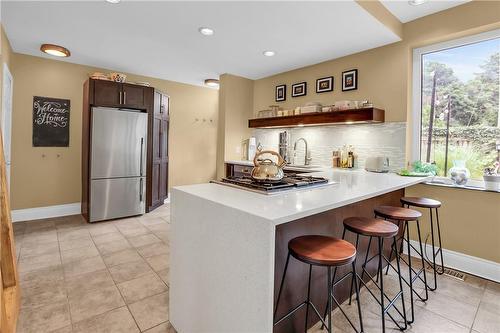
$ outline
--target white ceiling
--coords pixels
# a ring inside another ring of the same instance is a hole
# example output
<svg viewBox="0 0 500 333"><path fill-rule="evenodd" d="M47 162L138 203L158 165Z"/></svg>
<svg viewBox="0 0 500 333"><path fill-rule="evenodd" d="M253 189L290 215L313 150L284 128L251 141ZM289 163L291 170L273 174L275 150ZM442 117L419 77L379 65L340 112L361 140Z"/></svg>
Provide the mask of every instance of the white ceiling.
<svg viewBox="0 0 500 333"><path fill-rule="evenodd" d="M89 2L46 2L2 1L2 22L15 52L47 57L39 51L40 43L58 44L69 48L72 54L66 61L199 85L206 79L229 73L255 79L377 47L398 41L399 37L374 18L353 1L299 2L270 1L264 2L214 2L210 1L192 2L136 2L124 0L117 6L103 1ZM208 37L202 36L197 30L202 26L215 28L215 35ZM275 57L265 57L261 54L265 49L277 52Z"/></svg>
<svg viewBox="0 0 500 333"><path fill-rule="evenodd" d="M407 0L381 0L381 3L398 18L401 22L405 23L416 19L422 17L441 11L463 4L472 0L429 0L417 6L412 5L411 6Z"/></svg>

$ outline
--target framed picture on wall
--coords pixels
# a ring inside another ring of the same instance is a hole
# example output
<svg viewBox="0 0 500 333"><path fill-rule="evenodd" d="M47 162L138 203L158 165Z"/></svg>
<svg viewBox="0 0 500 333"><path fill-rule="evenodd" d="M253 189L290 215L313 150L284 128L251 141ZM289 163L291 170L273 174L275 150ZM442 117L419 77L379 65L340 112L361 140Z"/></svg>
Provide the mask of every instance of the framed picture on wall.
<svg viewBox="0 0 500 333"><path fill-rule="evenodd" d="M305 96L307 93L307 83L305 82L301 82L292 85L292 97L294 97Z"/></svg>
<svg viewBox="0 0 500 333"><path fill-rule="evenodd" d="M286 100L286 85L277 85L275 89L275 101L277 102L281 102Z"/></svg>
<svg viewBox="0 0 500 333"><path fill-rule="evenodd" d="M320 78L316 80L316 93L330 92L333 91L334 79L333 75L328 77Z"/></svg>
<svg viewBox="0 0 500 333"><path fill-rule="evenodd" d="M358 71L357 69L353 69L351 70L342 72L342 91L345 91L356 90L357 88Z"/></svg>

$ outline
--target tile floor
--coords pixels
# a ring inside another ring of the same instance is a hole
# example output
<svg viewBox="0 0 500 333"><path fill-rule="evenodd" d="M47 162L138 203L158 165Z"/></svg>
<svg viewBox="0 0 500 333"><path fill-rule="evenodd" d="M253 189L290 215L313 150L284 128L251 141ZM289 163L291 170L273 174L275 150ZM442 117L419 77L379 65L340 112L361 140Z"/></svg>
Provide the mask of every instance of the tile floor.
<svg viewBox="0 0 500 333"><path fill-rule="evenodd" d="M140 217L87 225L80 216L74 216L15 223L14 228L22 293L18 333L32 332L41 333L47 332L112 333L145 332L150 333L175 332L168 322L168 307L169 239L170 217L169 205L165 205L153 212ZM469 276L463 281L440 275L436 292L430 292L428 302L416 302L415 311L416 322L409 326L407 332L416 333L450 333L455 332L500 333L500 284ZM365 288L361 295L365 333L381 332L380 310ZM353 332L339 311L334 310L335 332ZM387 290L394 293L399 285L392 272L385 281ZM357 323L356 306L345 306L346 311ZM387 332L396 331L394 323L387 319ZM309 332L319 332L319 325L312 328ZM409 297L405 301L409 313Z"/></svg>
<svg viewBox="0 0 500 333"><path fill-rule="evenodd" d="M111 333L146 332L151 333L174 332L168 321L168 295L169 253L168 236L170 225L169 205L165 205L151 213L140 217L93 224L88 224L79 216L73 216L15 223L14 229L21 289L21 308L17 333L31 332L42 333L46 332Z"/></svg>
<svg viewBox="0 0 500 333"><path fill-rule="evenodd" d="M429 293L429 298L427 302L415 301L414 306L414 313L415 321L409 325L405 332L414 333L500 333L500 284L469 275L462 281L452 277L443 275L438 277L438 290ZM382 332L382 323L379 305L365 288L362 288L360 294L364 328L365 333ZM334 332L339 333L354 332L339 310L335 309L333 313ZM388 276L384 276L384 287L391 299L399 290L399 285L395 271L390 270ZM350 306L345 302L344 309L359 328L359 323L357 315L357 308L354 301ZM406 309L408 320L411 314L409 295L409 288L403 284ZM386 315L386 332L401 332L391 320ZM418 282L415 289L422 295L424 294L423 283ZM388 311L398 322L403 323L395 310ZM371 284L367 285L377 297L380 292ZM319 324L308 331L312 333L320 333ZM402 264L403 276L408 276L408 268ZM431 284L433 280L432 272L428 269L427 276ZM415 257L411 264L417 268L421 267ZM397 300L396 304L401 310L401 301Z"/></svg>

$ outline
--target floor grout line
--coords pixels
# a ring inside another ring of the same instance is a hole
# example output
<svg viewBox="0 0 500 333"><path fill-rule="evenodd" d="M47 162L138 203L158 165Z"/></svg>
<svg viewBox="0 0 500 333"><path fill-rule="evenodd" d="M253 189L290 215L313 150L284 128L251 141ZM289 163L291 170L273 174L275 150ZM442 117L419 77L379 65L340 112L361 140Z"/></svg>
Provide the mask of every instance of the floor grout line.
<svg viewBox="0 0 500 333"><path fill-rule="evenodd" d="M66 295L67 308L70 322L70 327L72 332L73 330L73 321L71 313L71 308L69 298L69 294L67 289L66 278L63 262L62 264L62 253L59 238L59 234L57 231L57 227L56 229L56 234L59 251L59 253L61 261L61 269L63 277L63 282L64 288Z"/></svg>
<svg viewBox="0 0 500 333"><path fill-rule="evenodd" d="M476 320L482 301L483 303L483 298L486 292L486 284L482 292L480 301L477 307L472 323L470 328L470 332L474 331L473 330L474 324Z"/></svg>
<svg viewBox="0 0 500 333"><path fill-rule="evenodd" d="M109 275L114 285L121 297L125 307L126 307L136 326L140 333L142 331L141 330L137 322L137 321L129 307L124 297L112 275L104 261L102 257L102 253L100 252L98 247L93 238L91 234L91 239L97 249ZM115 310L119 308L121 307L119 307L117 308L109 310L111 311ZM113 224L113 225L116 229L116 225Z"/></svg>

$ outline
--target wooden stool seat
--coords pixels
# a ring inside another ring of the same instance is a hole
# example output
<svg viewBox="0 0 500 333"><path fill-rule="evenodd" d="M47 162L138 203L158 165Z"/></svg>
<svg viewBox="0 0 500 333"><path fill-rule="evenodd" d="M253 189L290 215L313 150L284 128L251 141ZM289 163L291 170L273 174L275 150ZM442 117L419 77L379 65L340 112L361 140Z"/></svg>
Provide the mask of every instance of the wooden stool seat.
<svg viewBox="0 0 500 333"><path fill-rule="evenodd" d="M422 197L404 197L400 199L402 204L418 207L425 208L438 208L441 206L441 202L433 199Z"/></svg>
<svg viewBox="0 0 500 333"><path fill-rule="evenodd" d="M423 215L418 211L408 208L389 206L379 206L374 209L376 215L381 217L395 220L408 221L413 221L418 219Z"/></svg>
<svg viewBox="0 0 500 333"><path fill-rule="evenodd" d="M381 219L361 217L351 217L343 220L344 227L348 230L354 233L359 234L366 236L385 237L392 237L398 234L399 229L398 226L393 223Z"/></svg>
<svg viewBox="0 0 500 333"><path fill-rule="evenodd" d="M312 265L329 266L339 266L351 263L355 260L356 254L356 248L350 243L346 241L332 237L317 235L307 235L294 238L288 244L289 251L295 258L301 261Z"/></svg>

